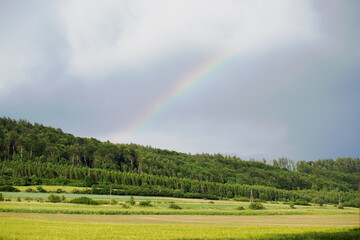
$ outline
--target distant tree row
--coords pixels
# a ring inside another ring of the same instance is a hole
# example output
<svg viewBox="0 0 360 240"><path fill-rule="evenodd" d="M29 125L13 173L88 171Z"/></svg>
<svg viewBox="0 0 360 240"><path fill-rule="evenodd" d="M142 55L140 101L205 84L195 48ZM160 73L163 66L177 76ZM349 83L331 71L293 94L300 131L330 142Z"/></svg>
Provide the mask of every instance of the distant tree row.
<svg viewBox="0 0 360 240"><path fill-rule="evenodd" d="M38 185L42 184L61 185L69 185L93 187L94 188L85 193L108 194L112 185L113 190L112 194L127 195L141 195L164 196L201 198L216 199L225 197L230 198L238 197L249 198L252 190L253 197L265 201L295 201L300 199L306 201L318 203L336 203L338 200L338 195L342 194L344 201L356 203L358 200L356 191L350 191L344 192L337 188L333 189L324 189L323 191L311 190L286 190L263 186L239 184L226 184L172 177L133 173L110 170L62 165L58 165L49 163L39 163L30 161L26 162L20 161L2 161L0 164L0 185Z"/></svg>
<svg viewBox="0 0 360 240"><path fill-rule="evenodd" d="M0 118L0 160L4 161L8 160L51 164L78 167L83 167L128 173L134 173L160 176L226 184L261 185L274 188L290 190L305 189L319 190L324 189L340 189L344 191L357 189L357 183L360 179L360 159L346 158L319 160L315 162L306 162L302 161L297 163L285 157L270 161L271 165L264 161L246 161L234 156L226 156L219 154L188 154L133 144L115 144L108 142L101 142L93 138L80 138L51 127L46 127L38 123L32 124L24 120L15 121L9 118Z"/></svg>

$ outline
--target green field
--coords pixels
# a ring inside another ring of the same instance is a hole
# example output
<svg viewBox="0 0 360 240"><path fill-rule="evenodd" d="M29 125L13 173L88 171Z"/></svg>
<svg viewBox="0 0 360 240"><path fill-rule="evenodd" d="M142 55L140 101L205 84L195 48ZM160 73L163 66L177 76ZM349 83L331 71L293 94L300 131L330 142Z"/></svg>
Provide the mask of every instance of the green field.
<svg viewBox="0 0 360 240"><path fill-rule="evenodd" d="M331 205L321 206L301 206L295 205L296 209L291 209L288 204L280 203L264 203L266 210L249 210L249 202L243 202L219 200L215 201L200 199L178 199L162 197L147 197L135 196L136 205L125 209L121 204L129 200L131 196L90 195L63 193L57 195L66 197L66 201L60 203L50 203L45 200L50 193L24 192L2 192L6 201L0 202L0 239L360 239L358 208L351 208L339 209ZM99 205L70 204L67 200L80 196L87 196L103 203ZM138 203L145 200L151 200L152 207L141 207ZM183 209L177 210L169 209L169 204L174 202ZM47 191L56 191L60 187L54 186L52 190L48 187L44 186ZM116 199L117 205L109 205L110 198ZM235 210L239 206L243 206L246 210Z"/></svg>
<svg viewBox="0 0 360 240"><path fill-rule="evenodd" d="M7 193L3 193L5 199L9 199L12 201L6 201L0 202L0 212L15 212L52 213L83 214L118 215L146 214L149 215L339 215L350 214L348 215L358 214L359 210L356 208L351 208L339 209L331 205L325 206L296 206L296 209L291 209L288 204L279 203L275 204L269 203L264 203L266 210L253 210L249 209L249 202L223 201L214 201L194 199L176 199L176 204L182 208L179 210L169 209L170 204L175 199L167 198L143 197L134 197L137 204L126 209L119 205L130 198L129 196L117 196L113 198L119 203L116 205L103 204L99 205L83 205L67 203L53 203L43 202L48 195L41 193ZM87 196L96 199L102 199L104 203L109 203L105 200L111 199L101 195L81 195L73 194L69 195L63 194L57 194L60 196L64 195L68 199L81 196ZM138 203L144 200L148 200L151 199L152 207L140 207ZM235 210L239 206L243 206L246 210ZM17 196L21 196L18 202Z"/></svg>
<svg viewBox="0 0 360 240"><path fill-rule="evenodd" d="M58 220L42 219L35 219L24 216L15 216L0 217L0 238L3 239L321 239L357 239L360 235L360 231L354 227L349 227L299 226L250 226L204 225L166 224L153 224L151 219L146 220L148 224L133 224L95 223L84 222L85 218L72 218L72 216L66 215L67 219Z"/></svg>

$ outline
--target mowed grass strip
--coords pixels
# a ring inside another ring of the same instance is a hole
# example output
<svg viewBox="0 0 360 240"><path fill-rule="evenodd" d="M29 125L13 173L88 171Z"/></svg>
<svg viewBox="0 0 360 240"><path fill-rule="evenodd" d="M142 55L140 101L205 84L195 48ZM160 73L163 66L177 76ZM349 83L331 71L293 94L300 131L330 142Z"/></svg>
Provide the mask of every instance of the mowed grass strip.
<svg viewBox="0 0 360 240"><path fill-rule="evenodd" d="M301 239L305 236L309 239L317 239L317 236L324 236L328 239L343 237L340 239L357 239L360 235L360 231L352 227L310 227L288 226L216 226L182 225L153 225L135 224L137 225L123 224L89 223L77 222L73 224L69 224L69 222L11 218L0 218L0 238L3 239L282 239Z"/></svg>

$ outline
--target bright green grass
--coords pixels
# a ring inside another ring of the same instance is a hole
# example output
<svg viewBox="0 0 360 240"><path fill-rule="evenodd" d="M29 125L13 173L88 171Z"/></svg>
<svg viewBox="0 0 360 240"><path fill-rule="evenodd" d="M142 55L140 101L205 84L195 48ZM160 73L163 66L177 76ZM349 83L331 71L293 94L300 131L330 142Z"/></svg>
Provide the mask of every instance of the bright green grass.
<svg viewBox="0 0 360 240"><path fill-rule="evenodd" d="M60 190L65 191L69 193L73 191L74 189L83 190L89 189L91 188L82 187L64 186L45 186L41 185L46 191L57 191L57 189L62 189ZM24 192L29 188L30 188L34 191L37 191L37 187L40 186L40 185L34 185L30 186L13 186L16 188L23 192Z"/></svg>
<svg viewBox="0 0 360 240"><path fill-rule="evenodd" d="M115 215L131 215L135 214L158 215L331 215L358 214L358 209L354 208L337 209L337 208L330 206L331 207L300 206L295 209L290 209L288 205L280 204L265 204L266 208L265 210L250 210L247 203L240 204L246 208L246 210L240 211L235 209L240 203L234 202L230 202L226 203L222 202L211 204L204 202L183 201L176 203L183 208L178 210L169 209L169 202L159 201L152 202L153 207L140 207L138 204L128 209L124 209L121 205L85 205L65 203L47 203L28 202L22 200L22 202L10 201L0 202L0 212L46 213L84 214Z"/></svg>
<svg viewBox="0 0 360 240"><path fill-rule="evenodd" d="M88 223L77 222L73 224L69 224L69 222L11 218L0 218L0 239L320 239L358 239L360 236L360 231L352 227L317 227L271 226L216 226L172 225L120 224Z"/></svg>

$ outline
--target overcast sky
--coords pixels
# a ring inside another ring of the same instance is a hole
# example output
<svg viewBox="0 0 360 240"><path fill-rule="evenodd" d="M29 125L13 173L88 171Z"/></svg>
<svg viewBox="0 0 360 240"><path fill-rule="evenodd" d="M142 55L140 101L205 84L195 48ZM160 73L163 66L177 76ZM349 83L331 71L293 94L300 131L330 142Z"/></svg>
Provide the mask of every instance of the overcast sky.
<svg viewBox="0 0 360 240"><path fill-rule="evenodd" d="M360 1L354 0L282 1L198 0L64 1L39 1L1 0L0 5L0 115L16 119L24 119L61 129L77 136L90 137L121 143L134 143L189 153L220 153L234 155L244 158L270 159L284 156L294 160L316 160L320 158L360 157ZM193 77L187 87L176 87L188 76L203 68L201 74Z"/></svg>

